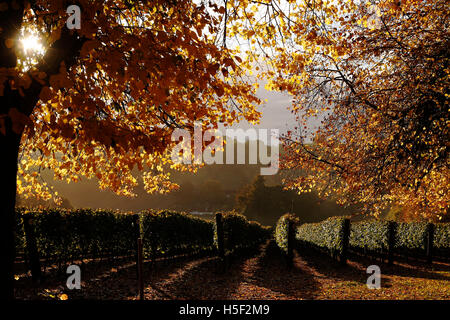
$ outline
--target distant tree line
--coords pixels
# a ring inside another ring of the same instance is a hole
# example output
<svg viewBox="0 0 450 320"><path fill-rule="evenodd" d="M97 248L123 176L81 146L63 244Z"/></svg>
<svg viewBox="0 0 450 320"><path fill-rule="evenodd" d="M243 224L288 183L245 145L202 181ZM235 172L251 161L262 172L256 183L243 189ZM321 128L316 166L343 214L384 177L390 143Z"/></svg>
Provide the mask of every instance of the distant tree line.
<svg viewBox="0 0 450 320"><path fill-rule="evenodd" d="M345 208L338 205L332 200L321 200L316 193L312 192L299 195L294 190L284 190L281 185L267 186L263 176L257 176L251 184L242 188L236 196L236 204L238 210L250 219L256 220L267 225L274 225L279 217L287 212L292 213L298 216L302 222L315 222L323 220L330 216L349 215L353 213L351 208Z"/></svg>

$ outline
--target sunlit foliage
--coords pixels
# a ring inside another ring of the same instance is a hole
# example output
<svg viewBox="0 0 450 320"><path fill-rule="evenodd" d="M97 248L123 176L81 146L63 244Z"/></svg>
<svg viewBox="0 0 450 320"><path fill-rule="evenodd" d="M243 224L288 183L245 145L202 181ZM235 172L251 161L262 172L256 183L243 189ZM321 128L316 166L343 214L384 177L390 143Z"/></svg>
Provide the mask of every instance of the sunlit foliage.
<svg viewBox="0 0 450 320"><path fill-rule="evenodd" d="M360 203L363 212L377 214L388 205L395 204L415 213L416 217L439 220L449 212L449 162L448 153L449 123L449 2L441 0L419 1L415 0L347 1L305 0L301 1L229 1L230 23L240 26L234 31L241 38L248 39L250 61L265 59L269 63L260 76L269 78L268 88L288 92L294 97L292 109L298 120L298 126L285 137L287 154L283 162L285 168L302 170L306 174L286 180L287 186L302 192L316 189L324 196L339 194L341 204Z"/></svg>
<svg viewBox="0 0 450 320"><path fill-rule="evenodd" d="M169 166L178 167L170 161L171 133L176 128L193 129L194 121L198 121L206 128L215 128L219 123L230 124L239 119L257 121L259 114L254 108L260 101L254 96L254 88L244 80L246 71L236 50L227 49L218 39L224 8L215 4L187 0L175 1L128 1L114 0L77 2L81 10L81 29L68 30L66 23L69 16L65 11L72 2L46 0L23 3L18 1L2 2L0 9L3 13L16 16L15 22L22 28L20 34L4 31L5 44L11 52L9 67L0 68L0 94L2 101L0 127L2 134L8 135L5 119L11 117L14 133L22 135L21 150L19 156L18 191L28 196L33 195L46 199L52 196L52 191L39 174L41 169L51 169L58 180L77 181L82 177L97 178L101 188L109 188L121 195L133 196L133 188L138 182L132 173L133 167L144 171L143 182L149 193L163 193L175 188L164 168Z"/></svg>

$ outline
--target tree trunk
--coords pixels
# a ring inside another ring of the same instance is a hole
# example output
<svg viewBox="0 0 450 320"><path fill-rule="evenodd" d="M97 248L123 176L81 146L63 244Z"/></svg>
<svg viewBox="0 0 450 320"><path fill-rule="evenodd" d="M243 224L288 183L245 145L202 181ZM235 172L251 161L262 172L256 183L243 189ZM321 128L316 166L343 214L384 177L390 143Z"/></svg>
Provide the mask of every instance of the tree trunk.
<svg viewBox="0 0 450 320"><path fill-rule="evenodd" d="M4 118L4 121L6 134L0 133L0 148L1 152L0 161L0 180L2 185L2 189L0 193L0 215L1 213L0 227L0 300L10 300L14 299L14 275L13 271L15 256L15 233L16 225L15 208L16 192L17 164L18 154L20 143L20 136L12 131L10 118Z"/></svg>

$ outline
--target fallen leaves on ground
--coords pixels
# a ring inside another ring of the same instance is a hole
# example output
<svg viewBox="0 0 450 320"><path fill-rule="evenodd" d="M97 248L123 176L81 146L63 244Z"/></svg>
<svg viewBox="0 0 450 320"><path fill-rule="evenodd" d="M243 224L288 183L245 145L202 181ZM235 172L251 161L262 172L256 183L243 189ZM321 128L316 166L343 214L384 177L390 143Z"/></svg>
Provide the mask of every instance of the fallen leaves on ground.
<svg viewBox="0 0 450 320"><path fill-rule="evenodd" d="M215 257L209 257L174 260L164 260L156 262L146 261L144 265L144 289L145 299L198 299L202 300L219 299L239 300L244 299L292 300L311 299L341 299L350 300L375 299L450 299L450 263L434 263L432 267L415 263L395 263L392 267L368 258L353 257L345 267L327 257L313 251L296 252L292 267L288 267L285 260L273 241L264 244L255 252L232 259L226 272L222 272L220 260ZM94 299L133 300L138 299L138 292L136 274L136 267L133 261L126 261L119 265L97 264L87 264L82 273L82 290L68 290L65 285L67 275L63 274L50 276L42 284L33 286L29 276L22 276L18 282L17 295L19 299ZM368 289L366 283L368 275L365 268L372 264L380 265L382 276L380 289Z"/></svg>

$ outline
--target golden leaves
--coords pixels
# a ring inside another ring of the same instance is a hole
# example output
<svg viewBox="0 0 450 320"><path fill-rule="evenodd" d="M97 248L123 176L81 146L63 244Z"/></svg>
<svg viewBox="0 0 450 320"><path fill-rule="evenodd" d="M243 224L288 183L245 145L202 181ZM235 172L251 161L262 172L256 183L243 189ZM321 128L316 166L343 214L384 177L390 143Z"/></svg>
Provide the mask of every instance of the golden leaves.
<svg viewBox="0 0 450 320"><path fill-rule="evenodd" d="M66 294L61 294L60 296L59 294L59 299L62 300L68 300L68 295Z"/></svg>
<svg viewBox="0 0 450 320"><path fill-rule="evenodd" d="M449 88L448 70L443 70L449 57L437 48L447 48L444 24L440 16L446 5L442 0L433 0L433 5L425 8L414 1L381 3L370 9L361 8L357 2L351 0L337 6L320 2L307 9L300 5L283 13L297 24L289 29L284 21L273 17L275 22L261 27L255 19L251 21L255 34L264 49L273 54L266 56L268 65L274 69L264 73L268 79L266 87L272 90L288 91L296 99L292 109L299 119L299 136L288 137L296 142L289 146L284 164L287 168L302 170L309 180L299 176L287 182L289 187L302 191L315 187L324 192L339 193L343 203L361 203L377 212L394 201L415 210L418 216L435 216L448 210L448 181L442 178L448 174L445 153L448 147L441 142L448 140L448 118L439 119L443 109L448 109L448 97L442 88ZM417 25L437 31L431 38L417 30ZM320 126L311 131L307 123L323 118ZM373 25L382 14L385 25ZM312 137L311 146L301 142L307 137ZM424 115L423 106L431 114ZM409 19L401 13L408 12ZM283 40L284 46L276 44Z"/></svg>
<svg viewBox="0 0 450 320"><path fill-rule="evenodd" d="M214 44L210 34L203 32L207 28L214 31L220 29L220 21L211 15L208 8L199 6L192 1L182 0L175 6L165 3L150 8L137 2L131 10L125 9L118 15L117 11L99 2L93 2L83 13L86 22L78 34L88 39L81 48L80 57L76 64L69 66L60 65L59 74L47 74L38 70L30 70L20 79L19 86L29 88L33 80L37 81L43 86L39 94L40 100L32 115L36 136L24 136L23 157L24 162L20 164L19 191L48 197L53 192L40 182L37 167L47 168L53 171L56 179L77 180L82 176L98 178L100 188L109 188L120 195L133 196L133 187L138 183L132 174L133 168L147 171L144 182L147 191L164 193L176 188L164 170L172 164L167 151L170 135L175 125L188 126L199 119L207 126L215 127L220 120L230 124L240 118L257 121L261 114L256 111L256 105L260 102L255 95L256 88L242 79L247 70L251 69L250 64L237 56L240 52L226 49ZM50 46L61 37L61 25L54 25L52 31L44 37ZM43 5L43 12L57 12L63 8L55 2L50 1ZM228 105L231 99L237 103L239 111L234 110ZM39 24L44 22L29 12L29 18ZM223 14L225 8L210 4ZM187 168L176 167L181 171Z"/></svg>

